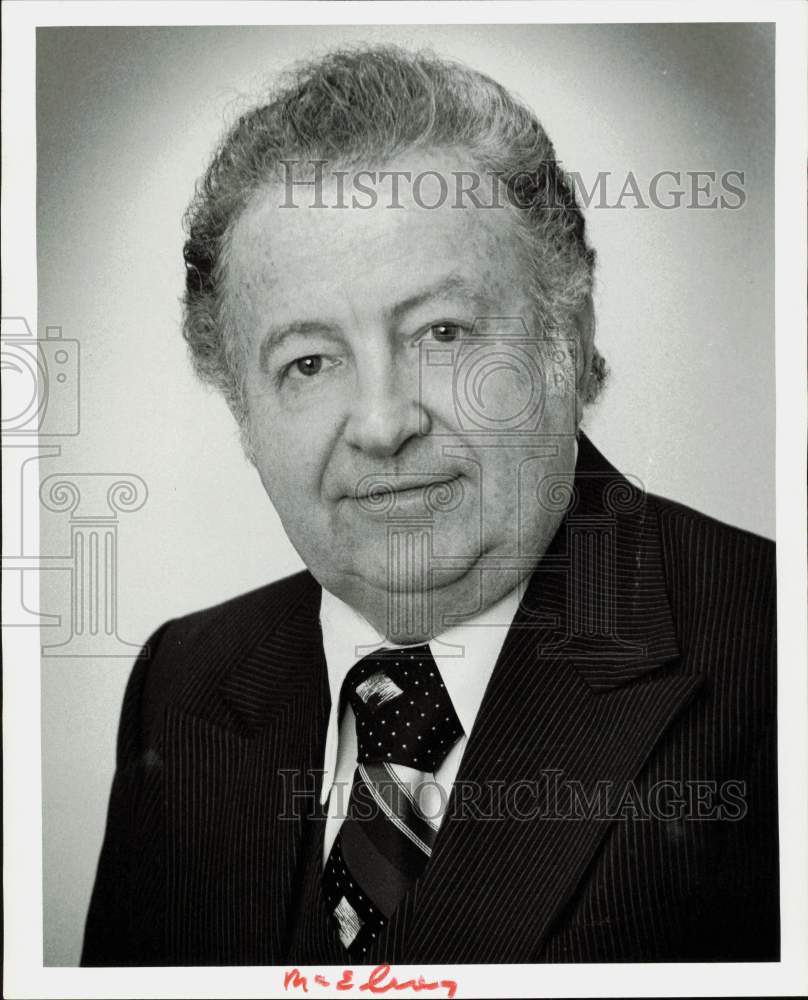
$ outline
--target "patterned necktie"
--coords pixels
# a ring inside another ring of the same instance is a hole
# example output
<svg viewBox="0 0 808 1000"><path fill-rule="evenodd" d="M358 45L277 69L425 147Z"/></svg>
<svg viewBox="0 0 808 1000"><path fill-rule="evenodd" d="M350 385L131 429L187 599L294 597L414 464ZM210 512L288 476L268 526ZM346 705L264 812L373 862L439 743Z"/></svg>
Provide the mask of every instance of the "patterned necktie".
<svg viewBox="0 0 808 1000"><path fill-rule="evenodd" d="M430 860L438 824L422 813L410 786L393 765L404 765L423 773L435 773L463 731L428 644L396 650L381 650L360 660L347 674L342 691L351 703L356 719L358 759L346 815L330 853L323 874L324 896L344 945L353 959L359 961Z"/></svg>

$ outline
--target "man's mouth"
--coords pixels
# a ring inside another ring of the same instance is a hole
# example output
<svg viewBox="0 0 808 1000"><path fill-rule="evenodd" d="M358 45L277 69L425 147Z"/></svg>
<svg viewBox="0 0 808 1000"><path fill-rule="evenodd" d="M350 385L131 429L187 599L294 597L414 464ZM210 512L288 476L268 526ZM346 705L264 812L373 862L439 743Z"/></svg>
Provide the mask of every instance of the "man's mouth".
<svg viewBox="0 0 808 1000"><path fill-rule="evenodd" d="M395 509L410 510L414 504L420 513L449 513L460 505L465 495L462 475L446 473L428 474L404 474L376 473L361 478L351 494L345 494L342 500L353 501L360 510L372 514L388 514Z"/></svg>
<svg viewBox="0 0 808 1000"><path fill-rule="evenodd" d="M382 499L386 496L395 495L415 494L428 490L445 491L452 488L452 484L460 482L460 475L440 474L431 475L415 474L397 474L381 473L362 477L350 497L358 501Z"/></svg>

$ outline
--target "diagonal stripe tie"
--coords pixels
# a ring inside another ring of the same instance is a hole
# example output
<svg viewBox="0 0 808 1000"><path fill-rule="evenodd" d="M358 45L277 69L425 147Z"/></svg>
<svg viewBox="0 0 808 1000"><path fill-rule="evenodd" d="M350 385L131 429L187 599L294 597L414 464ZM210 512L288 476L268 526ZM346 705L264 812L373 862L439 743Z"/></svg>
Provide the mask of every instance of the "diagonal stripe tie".
<svg viewBox="0 0 808 1000"><path fill-rule="evenodd" d="M360 961L414 882L422 875L431 856L438 824L419 807L416 787L439 767L464 732L428 645L378 651L355 664L346 677L342 691L354 710L357 731L358 759L346 815L323 871L324 896L342 942L354 960ZM399 770L401 765L421 773L414 777Z"/></svg>

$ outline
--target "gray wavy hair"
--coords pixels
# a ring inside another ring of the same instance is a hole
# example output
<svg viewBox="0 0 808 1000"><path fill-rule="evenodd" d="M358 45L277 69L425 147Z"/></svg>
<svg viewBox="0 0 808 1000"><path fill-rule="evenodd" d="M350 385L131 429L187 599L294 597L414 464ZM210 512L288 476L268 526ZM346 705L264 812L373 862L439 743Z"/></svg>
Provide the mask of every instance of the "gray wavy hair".
<svg viewBox="0 0 808 1000"><path fill-rule="evenodd" d="M584 218L576 200L572 183L556 161L553 145L534 113L491 77L428 52L409 52L390 45L334 51L322 58L298 65L284 76L265 102L241 116L223 137L186 213L184 256L186 271L183 332L198 376L222 392L243 430L247 422L239 339L228 320L224 275L229 234L256 190L279 178L282 161L325 160L347 165L388 162L405 150L453 147L468 152L478 170L500 175L529 251L537 325L546 332L575 330L575 317L591 296L596 252L587 243ZM606 377L606 365L595 348L591 361L578 383L578 396L582 405L594 401Z"/></svg>

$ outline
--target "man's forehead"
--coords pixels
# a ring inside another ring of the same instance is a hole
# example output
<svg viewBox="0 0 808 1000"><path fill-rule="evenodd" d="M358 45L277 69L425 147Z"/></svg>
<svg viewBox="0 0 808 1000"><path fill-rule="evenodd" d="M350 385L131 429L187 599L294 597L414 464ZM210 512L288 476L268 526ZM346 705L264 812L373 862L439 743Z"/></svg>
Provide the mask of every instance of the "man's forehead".
<svg viewBox="0 0 808 1000"><path fill-rule="evenodd" d="M228 283L237 300L263 325L339 315L354 306L365 308L389 321L399 320L434 301L459 302L484 311L509 288L527 292L527 276L512 238L496 233L487 221L476 227L472 221L437 216L408 220L400 213L379 227L365 224L363 219L310 226L292 221L286 225L258 225L234 248L229 267Z"/></svg>
<svg viewBox="0 0 808 1000"><path fill-rule="evenodd" d="M369 259L381 256L392 266L412 267L414 254L423 259L434 257L478 262L481 266L503 251L503 244L518 243L514 208L503 205L492 210L464 202L460 207L448 198L427 197L427 185L433 184L439 192L444 174L427 177L416 198L406 185L402 185L396 205L389 204L382 189L372 204L361 200L351 201L352 195L344 182L324 174L322 187L315 192L307 187L295 193L295 205L289 205L283 184L274 179L257 190L233 228L230 243L229 264L243 273L270 275L289 266L308 269L299 273L302 280L316 263L344 272L365 267ZM338 187L346 194L341 205L334 196Z"/></svg>

